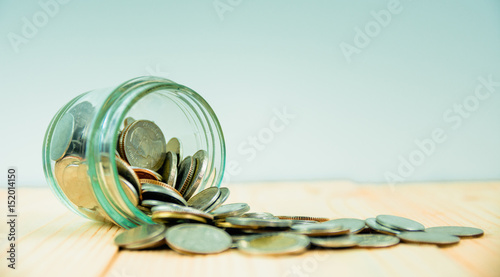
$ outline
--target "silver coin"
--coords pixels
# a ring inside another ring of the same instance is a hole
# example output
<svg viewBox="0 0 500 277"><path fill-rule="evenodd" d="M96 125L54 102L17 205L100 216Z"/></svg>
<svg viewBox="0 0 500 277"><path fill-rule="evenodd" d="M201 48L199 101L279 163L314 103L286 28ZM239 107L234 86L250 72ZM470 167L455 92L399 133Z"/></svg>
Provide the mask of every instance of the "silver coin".
<svg viewBox="0 0 500 277"><path fill-rule="evenodd" d="M74 117L75 125L74 129L73 136L68 152L72 155L76 155L84 157L85 148L86 142L86 134L91 122L93 115L95 111L95 107L88 101L84 101L76 105L67 112L71 113Z"/></svg>
<svg viewBox="0 0 500 277"><path fill-rule="evenodd" d="M188 188L194 174L194 171L196 167L196 160L192 158L194 157L188 156L179 164L178 174L177 181L175 187L183 196L187 189Z"/></svg>
<svg viewBox="0 0 500 277"><path fill-rule="evenodd" d="M51 141L50 150L50 158L55 161L57 161L64 157L69 147L72 140L74 129L74 118L72 114L66 113L57 123L53 132Z"/></svg>
<svg viewBox="0 0 500 277"><path fill-rule="evenodd" d="M230 194L230 190L229 189L225 187L221 187L220 189L219 187L220 193L220 194L216 201L210 206L203 211L208 212L209 212L219 207L226 201Z"/></svg>
<svg viewBox="0 0 500 277"><path fill-rule="evenodd" d="M125 194L127 199L135 206L138 206L139 202L139 195L136 189L135 188L128 180L121 176L119 176L120 183L123 190Z"/></svg>
<svg viewBox="0 0 500 277"><path fill-rule="evenodd" d="M377 223L389 228L394 229L405 231L421 231L425 230L425 226L420 223L410 219L402 217L390 215L378 215L376 218Z"/></svg>
<svg viewBox="0 0 500 277"><path fill-rule="evenodd" d="M240 216L243 217L253 218L266 219L279 219L272 214L267 212L253 212L251 213L246 213Z"/></svg>
<svg viewBox="0 0 500 277"><path fill-rule="evenodd" d="M296 254L304 252L308 247L310 242L309 238L303 235L288 233L277 233L273 234L257 236L251 239L245 240L239 240L237 243L238 249L243 252L249 254L273 255L286 254Z"/></svg>
<svg viewBox="0 0 500 277"><path fill-rule="evenodd" d="M201 224L181 224L169 228L166 232L165 236L167 244L173 249L181 253L194 254L210 254L223 252L231 247L232 241L231 236L222 230L212 226Z"/></svg>
<svg viewBox="0 0 500 277"><path fill-rule="evenodd" d="M350 229L339 224L336 224L330 223L331 224L315 223L312 224L303 224L293 225L291 229L293 232L298 233L309 236L333 236L342 235L350 233Z"/></svg>
<svg viewBox="0 0 500 277"><path fill-rule="evenodd" d="M131 249L143 249L157 247L165 244L164 239L165 232L166 228L164 225L142 225L135 228L127 230L115 237L114 243L118 246L122 248Z"/></svg>
<svg viewBox="0 0 500 277"><path fill-rule="evenodd" d="M186 200L189 200L197 190L204 178L206 174L208 165L208 156L207 152L203 150L199 150L193 155L193 159L196 160L196 167L191 181L190 182L189 186L186 190L185 194L183 194L183 195Z"/></svg>
<svg viewBox="0 0 500 277"><path fill-rule="evenodd" d="M358 247L373 248L389 247L398 244L400 240L399 239L398 237L394 236L378 234L358 234L352 236L356 236L359 240L358 245Z"/></svg>
<svg viewBox="0 0 500 277"><path fill-rule="evenodd" d="M196 216L201 217L209 221L213 221L214 217L210 214L204 212L193 208L170 203L165 203L167 204L157 205L151 208L152 213L154 214L166 212L182 214L187 214Z"/></svg>
<svg viewBox="0 0 500 277"><path fill-rule="evenodd" d="M170 151L166 153L166 156L164 164L161 170L161 175L163 180L169 185L173 187L176 185L178 167L177 166L178 162L177 161L177 155Z"/></svg>
<svg viewBox="0 0 500 277"><path fill-rule="evenodd" d="M406 242L419 243L431 244L444 245L454 244L460 241L459 237L447 234L435 232L427 232L403 232L397 235L400 239Z"/></svg>
<svg viewBox="0 0 500 277"><path fill-rule="evenodd" d="M161 130L154 122L146 120L137 120L130 124L128 128L124 131L123 146L125 157L131 166L134 166L146 168L156 171L160 169L164 162L166 154L165 148L166 148L165 138Z"/></svg>
<svg viewBox="0 0 500 277"><path fill-rule="evenodd" d="M124 124L124 130L127 127L132 123L136 121L135 119L131 117L127 117L126 119L125 117Z"/></svg>
<svg viewBox="0 0 500 277"><path fill-rule="evenodd" d="M150 209L156 206L158 206L171 204L173 203L161 201L149 199L146 199L141 202L141 206L148 208L150 208Z"/></svg>
<svg viewBox="0 0 500 277"><path fill-rule="evenodd" d="M137 192L141 191L141 184L139 178L132 168L124 161L120 158L116 157L115 161L116 163L118 174L123 177L134 186L134 187Z"/></svg>
<svg viewBox="0 0 500 277"><path fill-rule="evenodd" d="M145 200L155 200L172 203L179 204L187 207L187 202L180 195L176 193L172 190L165 187L155 185L146 183L142 183L142 198Z"/></svg>
<svg viewBox="0 0 500 277"><path fill-rule="evenodd" d="M229 204L223 205L216 209L211 212L211 213L216 219L220 219L228 217L237 216L239 216L250 210L250 208L248 204L244 203L231 203L233 204Z"/></svg>
<svg viewBox="0 0 500 277"><path fill-rule="evenodd" d="M318 224L318 222L317 221L307 220L290 220L292 223L292 228L294 225L309 224Z"/></svg>
<svg viewBox="0 0 500 277"><path fill-rule="evenodd" d="M382 225L378 224L375 218L369 218L365 220L367 226L371 229L377 232L390 235L395 235L400 233L401 231L394 229L388 228Z"/></svg>
<svg viewBox="0 0 500 277"><path fill-rule="evenodd" d="M311 237L310 240L312 244L325 248L345 248L357 246L360 240L360 238L356 236L352 235L339 235L341 236L327 237Z"/></svg>
<svg viewBox="0 0 500 277"><path fill-rule="evenodd" d="M176 154L178 163L179 163L182 161L182 147L181 143L178 138L173 137L175 138L171 138L166 145L166 151L169 152ZM176 164L178 165L180 164Z"/></svg>
<svg viewBox="0 0 500 277"><path fill-rule="evenodd" d="M252 218L232 217L228 217L227 216L226 221L232 224L243 226L258 227L272 227L287 228L292 226L292 222L288 220L262 219Z"/></svg>
<svg viewBox="0 0 500 277"><path fill-rule="evenodd" d="M425 232L431 232L442 233L460 237L478 237L483 235L484 231L478 228L469 227L457 226L439 226L437 227L433 227L427 228L426 227Z"/></svg>
<svg viewBox="0 0 500 277"><path fill-rule="evenodd" d="M95 108L90 102L85 101L76 105L67 112L71 113L74 117L75 123L75 133L73 139L76 140L81 140L92 118Z"/></svg>
<svg viewBox="0 0 500 277"><path fill-rule="evenodd" d="M189 206L199 210L205 210L216 202L220 195L220 189L217 187L210 187L200 192L192 197L187 201L188 205Z"/></svg>
<svg viewBox="0 0 500 277"><path fill-rule="evenodd" d="M354 218L340 218L320 223L323 224L337 224L342 226L345 228L349 229L351 233L358 233L362 231L365 227L365 221L363 220L358 219Z"/></svg>

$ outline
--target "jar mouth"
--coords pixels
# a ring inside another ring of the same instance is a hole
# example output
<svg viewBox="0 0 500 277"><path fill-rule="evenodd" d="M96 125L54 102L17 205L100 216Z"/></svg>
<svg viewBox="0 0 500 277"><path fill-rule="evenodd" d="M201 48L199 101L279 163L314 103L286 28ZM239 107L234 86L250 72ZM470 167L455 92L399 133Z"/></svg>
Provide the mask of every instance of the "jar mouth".
<svg viewBox="0 0 500 277"><path fill-rule="evenodd" d="M88 170L95 196L105 212L115 223L126 228L131 228L141 224L148 224L153 223L152 219L130 202L121 186L117 170L115 154L121 125L125 118L130 116L136 119L150 120L156 123L162 130L166 129L165 138L176 137L185 142L187 153L194 154L193 150L200 149L207 151L209 160L207 173L201 181L200 190L207 186L220 186L225 168L225 142L220 124L213 110L201 96L187 87L163 78L149 76L136 78L119 85L106 99L90 126L86 154L89 166Z"/></svg>

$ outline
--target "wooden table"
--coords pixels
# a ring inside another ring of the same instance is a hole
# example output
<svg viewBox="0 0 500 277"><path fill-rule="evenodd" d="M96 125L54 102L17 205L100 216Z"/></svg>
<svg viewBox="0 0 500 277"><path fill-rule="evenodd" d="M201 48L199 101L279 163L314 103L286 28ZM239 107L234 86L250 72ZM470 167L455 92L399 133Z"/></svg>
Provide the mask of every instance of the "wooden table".
<svg viewBox="0 0 500 277"><path fill-rule="evenodd" d="M115 226L88 221L69 212L48 189L23 188L18 190L18 257L16 270L7 269L6 253L7 249L7 225L2 222L0 229L2 235L0 276L99 276L122 277L157 276L329 276L500 276L500 182L411 184L390 187L386 185L363 185L346 182L308 182L304 183L267 183L230 185L231 195L227 202L246 202L252 207L252 211L267 211L279 215L309 215L337 218L343 217L366 218L382 214L394 214L414 219L429 227L443 225L462 225L482 228L486 233L483 237L475 239L463 239L458 245L442 248L430 245L402 244L389 248L375 249L313 250L301 255L269 257L263 256L248 256L233 249L216 255L196 256L181 255L171 250L118 251L112 240L122 230ZM5 216L6 190L2 189L0 195Z"/></svg>

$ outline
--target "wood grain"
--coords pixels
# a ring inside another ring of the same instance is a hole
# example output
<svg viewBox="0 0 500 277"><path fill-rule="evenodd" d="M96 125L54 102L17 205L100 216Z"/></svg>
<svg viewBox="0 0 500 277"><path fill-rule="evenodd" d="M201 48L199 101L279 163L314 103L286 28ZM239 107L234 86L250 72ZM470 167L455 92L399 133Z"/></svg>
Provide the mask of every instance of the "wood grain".
<svg viewBox="0 0 500 277"><path fill-rule="evenodd" d="M89 221L76 216L63 207L48 189L23 188L18 190L19 205L18 216L18 267L15 271L7 268L6 254L7 246L6 236L7 224L0 225L2 235L0 276L99 276L122 277L159 276L340 276L500 276L500 182L409 184L392 187L381 185L367 185L336 181L331 182L276 183L242 184L230 186L231 194L227 203L242 202L248 203L254 211L266 211L278 215L304 215L337 218L343 217L366 218L382 214L392 214L412 218L427 226L454 225L474 226L485 230L485 235L477 239L464 239L456 246L442 248L429 245L401 244L391 248L377 249L313 250L301 255L272 257L248 256L233 249L217 255L197 256L181 255L167 249L139 251L119 251L113 244L113 237L122 230L118 227ZM6 199L6 190L0 190L0 198Z"/></svg>

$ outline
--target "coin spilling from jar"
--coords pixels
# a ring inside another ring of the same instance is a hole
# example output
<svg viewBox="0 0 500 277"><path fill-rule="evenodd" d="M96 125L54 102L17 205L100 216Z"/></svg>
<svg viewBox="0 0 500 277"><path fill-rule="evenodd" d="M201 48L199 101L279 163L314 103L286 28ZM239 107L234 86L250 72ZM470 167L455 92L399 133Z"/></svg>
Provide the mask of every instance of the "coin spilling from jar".
<svg viewBox="0 0 500 277"><path fill-rule="evenodd" d="M208 177L209 159L206 150L199 150L191 156L183 157L181 141L173 137L167 142L160 128L152 121L126 118L118 139L115 160L119 177L121 192L128 202L117 203L124 211L130 203L149 216L156 224L143 225L124 231L115 238L115 244L123 249L144 249L166 247L183 254L215 254L234 247L247 254L271 255L296 254L311 248L380 248L394 246L401 242L408 243L443 245L457 244L461 238L475 238L483 235L483 231L477 228L458 226L442 226L427 228L419 222L398 216L384 215L366 219L344 218L334 219L310 216L276 216L268 212L250 212L250 206L245 203L235 203L223 205L231 193L227 187L213 187L203 188L203 183L211 183L205 179L213 178L215 171ZM114 221L101 208L94 194L87 172L88 168L84 159L86 130L92 107L83 102L74 108L61 119L54 132L57 137L51 146L50 156L55 162L55 176L61 190L79 211L93 219Z"/></svg>

